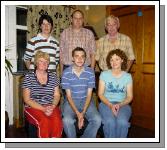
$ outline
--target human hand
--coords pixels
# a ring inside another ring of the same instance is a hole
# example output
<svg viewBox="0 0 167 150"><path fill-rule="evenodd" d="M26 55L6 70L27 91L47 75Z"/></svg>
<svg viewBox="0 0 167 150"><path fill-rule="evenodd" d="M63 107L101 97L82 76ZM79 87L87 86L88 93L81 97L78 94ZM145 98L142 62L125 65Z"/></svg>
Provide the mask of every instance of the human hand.
<svg viewBox="0 0 167 150"><path fill-rule="evenodd" d="M115 116L117 116L120 108L119 104L115 104L113 105L112 106L112 111Z"/></svg>
<svg viewBox="0 0 167 150"><path fill-rule="evenodd" d="M77 115L78 119L78 128L81 129L84 125L84 117L82 113L78 113Z"/></svg>
<svg viewBox="0 0 167 150"><path fill-rule="evenodd" d="M53 110L55 107L53 105L49 105L45 107L45 111L44 112L46 116L50 116L52 114Z"/></svg>

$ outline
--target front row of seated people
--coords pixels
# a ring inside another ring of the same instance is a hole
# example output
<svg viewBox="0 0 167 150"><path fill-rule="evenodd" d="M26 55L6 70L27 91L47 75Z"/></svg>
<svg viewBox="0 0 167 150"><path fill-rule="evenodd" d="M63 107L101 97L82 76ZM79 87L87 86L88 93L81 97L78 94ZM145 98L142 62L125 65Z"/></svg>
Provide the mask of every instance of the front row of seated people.
<svg viewBox="0 0 167 150"><path fill-rule="evenodd" d="M64 96L64 102L61 111L58 105L60 100L60 82L56 74L48 71L48 65L50 60L48 54L39 50L35 55L35 70L26 74L22 84L23 92L23 97L25 104L25 113L26 119L37 127L38 137L43 138L61 138L63 129L67 138L76 138L76 129L74 124L78 119L78 128L81 129L85 123L85 118L88 120L88 124L81 138L96 138L97 132L102 122L104 135L105 138L126 138L128 134L128 129L130 125L129 120L131 116L131 108L129 104L132 100L133 95L131 74L125 72L127 64L127 57L124 52L118 49L109 52L106 61L109 69L107 71L103 71L100 75L98 91L98 95L101 101L97 111L97 109L92 98L92 91L95 86L95 74L93 69L84 65L86 57L86 53L83 48L77 47L72 52L73 64L64 70L61 79L61 88L66 91L66 96Z"/></svg>

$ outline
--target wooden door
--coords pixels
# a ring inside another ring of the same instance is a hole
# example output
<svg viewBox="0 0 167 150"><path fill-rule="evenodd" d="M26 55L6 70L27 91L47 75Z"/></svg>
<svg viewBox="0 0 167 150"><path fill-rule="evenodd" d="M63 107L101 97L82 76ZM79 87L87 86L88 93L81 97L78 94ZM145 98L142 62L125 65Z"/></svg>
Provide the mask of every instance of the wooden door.
<svg viewBox="0 0 167 150"><path fill-rule="evenodd" d="M154 130L155 126L155 6L140 6L142 5L134 6L126 6L116 5L114 6L107 6L107 15L112 14L119 17L120 21L120 32L128 35L132 39L136 60L132 67L130 72L132 73L134 84L134 96L132 104L133 113L131 122L135 125Z"/></svg>

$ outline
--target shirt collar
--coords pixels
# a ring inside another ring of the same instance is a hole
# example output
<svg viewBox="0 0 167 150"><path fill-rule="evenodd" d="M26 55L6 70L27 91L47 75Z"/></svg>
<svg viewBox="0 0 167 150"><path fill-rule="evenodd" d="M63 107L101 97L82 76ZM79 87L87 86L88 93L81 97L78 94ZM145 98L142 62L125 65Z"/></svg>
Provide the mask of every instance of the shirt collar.
<svg viewBox="0 0 167 150"><path fill-rule="evenodd" d="M41 33L38 33L37 37L38 36L42 38L45 39L47 38L43 37ZM52 37L51 35L50 35L47 40L50 41Z"/></svg>

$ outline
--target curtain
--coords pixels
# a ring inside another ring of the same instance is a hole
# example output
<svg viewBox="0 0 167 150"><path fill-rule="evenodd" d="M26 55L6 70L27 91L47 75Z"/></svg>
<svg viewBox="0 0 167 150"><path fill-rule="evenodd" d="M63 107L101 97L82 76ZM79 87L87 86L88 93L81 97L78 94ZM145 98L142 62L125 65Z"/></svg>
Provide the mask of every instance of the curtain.
<svg viewBox="0 0 167 150"><path fill-rule="evenodd" d="M47 14L51 16L53 20L53 27L52 36L54 36L58 41L60 37L60 33L66 28L69 27L70 23L70 19L72 11L77 8L73 5L30 5L32 6L28 6L27 19L27 24L28 30L27 39L29 39L36 35L39 32L39 28L38 23L39 19L42 14Z"/></svg>

